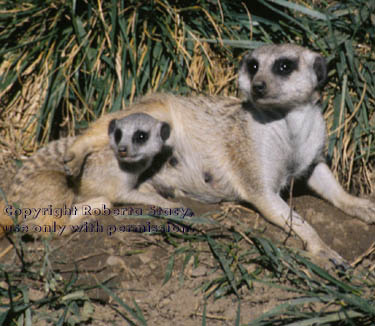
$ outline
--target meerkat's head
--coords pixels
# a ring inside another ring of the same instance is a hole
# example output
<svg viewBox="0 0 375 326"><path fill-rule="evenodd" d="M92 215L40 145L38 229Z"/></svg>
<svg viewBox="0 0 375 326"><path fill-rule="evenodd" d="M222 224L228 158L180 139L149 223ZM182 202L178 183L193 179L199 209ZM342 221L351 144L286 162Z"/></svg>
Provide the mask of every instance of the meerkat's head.
<svg viewBox="0 0 375 326"><path fill-rule="evenodd" d="M246 55L241 64L239 74L239 87L249 101L258 109L271 109L279 108L290 109L304 104L317 102L320 97L319 91L325 84L327 75L327 71L325 59L320 55L308 49L292 44L284 44L282 45L269 45L263 46Z"/></svg>
<svg viewBox="0 0 375 326"><path fill-rule="evenodd" d="M161 152L166 140L170 137L170 128L169 124L160 121L147 114L141 113L135 113L120 119L111 121L108 128L108 132L110 140L110 145L120 163L131 164L144 165L144 167L148 167L155 155Z"/></svg>

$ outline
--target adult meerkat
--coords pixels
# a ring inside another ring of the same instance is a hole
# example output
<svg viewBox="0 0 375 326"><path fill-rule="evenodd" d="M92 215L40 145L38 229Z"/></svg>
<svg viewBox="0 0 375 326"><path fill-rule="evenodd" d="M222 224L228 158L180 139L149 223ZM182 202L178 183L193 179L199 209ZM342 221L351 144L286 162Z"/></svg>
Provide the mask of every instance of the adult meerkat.
<svg viewBox="0 0 375 326"><path fill-rule="evenodd" d="M308 186L321 196L348 214L355 216L368 223L375 223L375 204L368 200L352 196L340 186L324 161L323 152L326 137L324 120L319 106L320 90L326 79L326 66L324 58L312 51L295 45L286 44L262 46L244 57L239 73L239 86L246 97L245 102L236 99L213 97L178 97L170 95L154 95L144 98L128 109L104 116L92 124L88 130L76 140L66 153L65 160L66 171L74 176L78 173L87 154L100 151L108 144L107 130L110 119L126 116L134 112L144 112L171 125L171 134L166 143L174 149L173 155L161 170L148 182L163 193L169 190L175 194L187 196L209 204L226 200L242 200L253 204L265 218L287 231L294 231L305 243L308 250L313 254L330 260L341 265L343 258L323 242L317 233L298 213L294 212L280 196L280 191L289 184L291 178L306 177Z"/></svg>
<svg viewBox="0 0 375 326"><path fill-rule="evenodd" d="M0 216L0 232L4 232L4 226L13 225L12 214L18 210L12 203L17 203L20 207L19 221L30 227L27 231L37 230L43 232L53 229L60 234L69 233L71 225L76 225L92 218L91 213L96 209L100 211L105 207L109 209L116 203L124 203L158 205L170 208L183 207L178 203L172 202L153 192L147 193L139 191L140 177L151 165L156 157L166 150L165 142L170 134L170 128L168 124L157 120L147 114L137 113L126 117L120 120L112 120L108 127L109 146L87 158L82 173L76 184L70 184L64 172L63 160L64 154L74 141L74 138L65 138L52 142L40 150L23 164L10 188L7 206L3 201Z"/></svg>

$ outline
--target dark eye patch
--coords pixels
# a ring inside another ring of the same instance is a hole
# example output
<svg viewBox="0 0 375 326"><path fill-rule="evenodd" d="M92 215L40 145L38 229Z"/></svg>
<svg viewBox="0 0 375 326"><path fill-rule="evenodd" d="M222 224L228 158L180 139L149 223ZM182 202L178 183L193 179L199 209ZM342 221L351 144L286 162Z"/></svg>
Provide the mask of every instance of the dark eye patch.
<svg viewBox="0 0 375 326"><path fill-rule="evenodd" d="M149 137L149 133L141 130L137 130L133 135L132 140L133 143L138 144L143 144L147 141Z"/></svg>
<svg viewBox="0 0 375 326"><path fill-rule="evenodd" d="M247 63L247 68L250 75L253 76L256 74L259 68L259 64L257 60L255 59L250 59Z"/></svg>
<svg viewBox="0 0 375 326"><path fill-rule="evenodd" d="M272 71L275 75L279 75L280 76L285 77L289 76L292 72L298 69L298 59L282 58L278 58L274 63L272 67Z"/></svg>
<svg viewBox="0 0 375 326"><path fill-rule="evenodd" d="M170 134L170 128L169 124L164 122L161 127L160 131L160 135L162 140L165 141L169 138Z"/></svg>
<svg viewBox="0 0 375 326"><path fill-rule="evenodd" d="M318 85L317 83L317 88L320 89L326 84L327 78L327 66L326 62L324 58L320 56L317 56L313 64L313 68L316 74Z"/></svg>
<svg viewBox="0 0 375 326"><path fill-rule="evenodd" d="M109 125L108 128L108 134L109 134L113 133L116 127L116 123L117 125L116 119L112 119L114 120L111 120Z"/></svg>
<svg viewBox="0 0 375 326"><path fill-rule="evenodd" d="M117 145L121 140L122 138L122 133L121 129L116 129L114 133L114 138Z"/></svg>

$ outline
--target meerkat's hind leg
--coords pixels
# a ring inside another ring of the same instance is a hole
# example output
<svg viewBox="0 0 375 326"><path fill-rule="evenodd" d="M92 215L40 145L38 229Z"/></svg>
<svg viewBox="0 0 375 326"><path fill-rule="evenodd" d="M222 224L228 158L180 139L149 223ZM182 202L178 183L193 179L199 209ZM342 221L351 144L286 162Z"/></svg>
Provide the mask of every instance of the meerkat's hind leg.
<svg viewBox="0 0 375 326"><path fill-rule="evenodd" d="M335 178L326 163L319 163L314 169L308 181L308 186L323 198L329 201L334 205L349 215L354 216L369 224L375 223L375 203L371 202L370 200L353 196L346 192Z"/></svg>
<svg viewBox="0 0 375 326"><path fill-rule="evenodd" d="M87 200L73 205L73 213L71 214L69 223L73 223L77 224L87 219L92 219L94 216L102 214L104 209L112 209L112 203L104 196L92 198ZM99 212L101 214L95 214Z"/></svg>
<svg viewBox="0 0 375 326"><path fill-rule="evenodd" d="M111 213L112 204L107 198L103 197L97 197L89 199L89 200L74 204L71 209L72 213L66 221L65 229L63 230L62 235L68 235L79 231L84 223L88 223L100 217L100 216L107 215Z"/></svg>
<svg viewBox="0 0 375 326"><path fill-rule="evenodd" d="M69 186L65 174L61 171L45 170L31 172L23 177L26 179L17 183L16 181L11 189L16 194L15 198L9 198L8 203L12 208L14 204L20 208L21 214L17 217L19 223L27 227L27 231L36 235L48 236L52 232L58 232L62 226L66 224L70 214L69 210L74 200L75 195L73 190ZM5 213L1 211L0 216Z"/></svg>

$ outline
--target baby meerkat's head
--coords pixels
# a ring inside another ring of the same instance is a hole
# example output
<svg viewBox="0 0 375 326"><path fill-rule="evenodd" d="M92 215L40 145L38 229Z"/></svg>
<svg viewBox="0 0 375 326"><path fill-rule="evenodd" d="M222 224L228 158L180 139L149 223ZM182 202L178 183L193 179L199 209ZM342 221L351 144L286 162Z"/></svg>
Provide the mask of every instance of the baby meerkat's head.
<svg viewBox="0 0 375 326"><path fill-rule="evenodd" d="M281 45L266 45L261 47L246 55L242 61L239 73L239 87L249 101L258 109L274 109L276 108L289 109L308 103L315 103L320 99L319 91L325 84L327 75L327 71L325 59L321 55L303 47L291 44L283 44Z"/></svg>
<svg viewBox="0 0 375 326"><path fill-rule="evenodd" d="M166 141L170 135L170 125L156 119L147 114L141 113L135 113L120 119L111 121L108 128L108 132L110 140L110 145L120 163L133 164L139 164L141 163L146 166L149 165L156 154L160 153Z"/></svg>

